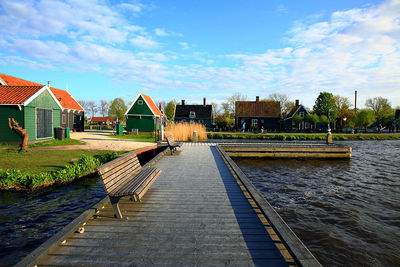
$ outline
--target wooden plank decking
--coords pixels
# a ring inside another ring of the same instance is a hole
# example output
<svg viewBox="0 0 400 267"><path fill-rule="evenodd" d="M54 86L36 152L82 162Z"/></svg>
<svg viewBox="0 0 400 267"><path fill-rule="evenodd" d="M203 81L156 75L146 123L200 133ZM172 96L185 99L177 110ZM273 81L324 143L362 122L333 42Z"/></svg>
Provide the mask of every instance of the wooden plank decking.
<svg viewBox="0 0 400 267"><path fill-rule="evenodd" d="M31 261L40 266L74 265L97 266L151 266L155 265L172 266L201 266L205 265L222 266L226 265L239 266L294 266L298 264L275 232L264 214L242 184L237 182L238 178L234 176L215 146L205 145L184 145L182 149L172 156L167 155L155 164L163 172L139 203L123 199L119 202L122 215L129 218L123 220L113 219L113 210L108 201L97 213L86 221L84 233L73 232L67 235L64 242L55 245L41 256L39 262Z"/></svg>

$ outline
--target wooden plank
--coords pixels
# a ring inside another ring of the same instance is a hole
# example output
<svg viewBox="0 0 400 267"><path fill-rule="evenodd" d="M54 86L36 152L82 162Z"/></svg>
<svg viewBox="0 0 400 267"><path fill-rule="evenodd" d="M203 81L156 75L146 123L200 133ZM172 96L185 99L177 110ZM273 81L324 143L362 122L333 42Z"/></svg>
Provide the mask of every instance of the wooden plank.
<svg viewBox="0 0 400 267"><path fill-rule="evenodd" d="M347 159L351 158L351 153L299 153L301 152L295 153L283 153L285 152L279 153L234 153L228 152L227 155L231 157L250 157L271 158L342 158Z"/></svg>
<svg viewBox="0 0 400 267"><path fill-rule="evenodd" d="M118 157L115 159L96 168L94 169L101 175L107 172L128 159L132 158L137 157L135 153L134 152L130 152L128 153L127 153L122 156Z"/></svg>
<svg viewBox="0 0 400 267"><path fill-rule="evenodd" d="M226 153L217 145L218 150L228 163L231 167L240 180L246 188L267 218L271 223L278 234L287 246L287 247L294 256L299 263L303 266L321 266L321 265L308 249L294 233L279 215L273 208L258 191L255 187L251 182L241 170Z"/></svg>
<svg viewBox="0 0 400 267"><path fill-rule="evenodd" d="M350 153L352 148L348 147L272 147L262 146L263 145L255 147L237 146L221 146L222 149L226 152L311 152L316 153L314 152L336 153Z"/></svg>
<svg viewBox="0 0 400 267"><path fill-rule="evenodd" d="M110 181L116 177L121 175L123 173L140 171L141 167L141 166L138 159L137 158L135 159L130 159L132 160L122 162L122 163L114 168L109 170L109 171L101 175L102 180L103 178L103 183L106 184Z"/></svg>

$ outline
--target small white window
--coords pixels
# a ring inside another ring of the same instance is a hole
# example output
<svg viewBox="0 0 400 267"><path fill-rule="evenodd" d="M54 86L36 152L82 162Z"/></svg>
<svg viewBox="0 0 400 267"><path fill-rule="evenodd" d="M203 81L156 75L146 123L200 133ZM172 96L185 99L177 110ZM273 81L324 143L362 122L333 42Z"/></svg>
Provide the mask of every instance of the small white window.
<svg viewBox="0 0 400 267"><path fill-rule="evenodd" d="M252 119L252 127L258 127L258 119Z"/></svg>
<svg viewBox="0 0 400 267"><path fill-rule="evenodd" d="M191 118L195 118L195 112L194 111L190 111L189 117Z"/></svg>
<svg viewBox="0 0 400 267"><path fill-rule="evenodd" d="M299 112L299 114L303 119L304 117L304 112Z"/></svg>
<svg viewBox="0 0 400 267"><path fill-rule="evenodd" d="M66 124L66 114L62 114L62 124Z"/></svg>
<svg viewBox="0 0 400 267"><path fill-rule="evenodd" d="M138 100L138 105L143 105L143 100Z"/></svg>

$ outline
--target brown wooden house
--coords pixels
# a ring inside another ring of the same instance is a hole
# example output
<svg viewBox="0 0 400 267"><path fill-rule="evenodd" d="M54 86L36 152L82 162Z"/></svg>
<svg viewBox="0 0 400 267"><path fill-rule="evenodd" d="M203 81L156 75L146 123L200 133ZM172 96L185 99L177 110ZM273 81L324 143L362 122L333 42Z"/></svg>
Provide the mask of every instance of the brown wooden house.
<svg viewBox="0 0 400 267"><path fill-rule="evenodd" d="M244 122L245 126L245 130L253 130L251 129L259 130L263 127L267 131L280 131L280 121L281 117L280 110L280 103L276 101L260 101L258 95L255 101L235 101L235 124L237 129L242 129Z"/></svg>

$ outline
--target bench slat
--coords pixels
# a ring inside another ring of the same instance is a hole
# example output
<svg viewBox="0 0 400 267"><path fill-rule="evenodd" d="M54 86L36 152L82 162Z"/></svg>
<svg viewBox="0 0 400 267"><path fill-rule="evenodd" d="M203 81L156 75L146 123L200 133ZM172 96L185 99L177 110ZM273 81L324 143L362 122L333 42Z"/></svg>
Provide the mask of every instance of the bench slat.
<svg viewBox="0 0 400 267"><path fill-rule="evenodd" d="M127 179L125 183L123 183L116 187L112 189L109 193L115 196L133 195L134 189L146 178L150 171L151 170L145 169L140 172L136 174L132 175Z"/></svg>
<svg viewBox="0 0 400 267"><path fill-rule="evenodd" d="M114 167L119 165L129 159L133 158L137 158L137 156L134 152L130 152L113 160L100 166L95 169L100 175L102 175L107 172L113 169Z"/></svg>
<svg viewBox="0 0 400 267"><path fill-rule="evenodd" d="M161 174L161 170L160 169L156 169L151 180L150 178L149 180L145 187L141 188L138 188L137 198L141 199L145 193L149 190L151 186L155 181L160 174Z"/></svg>
<svg viewBox="0 0 400 267"><path fill-rule="evenodd" d="M129 174L133 172L134 173L138 172L141 170L141 166L138 160L132 160L125 162L126 163L120 165L118 169L111 170L102 176L103 182L105 184L109 184L114 179L119 176L123 175L125 173L129 173Z"/></svg>

